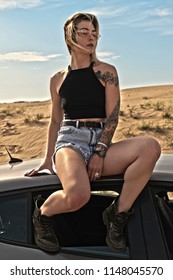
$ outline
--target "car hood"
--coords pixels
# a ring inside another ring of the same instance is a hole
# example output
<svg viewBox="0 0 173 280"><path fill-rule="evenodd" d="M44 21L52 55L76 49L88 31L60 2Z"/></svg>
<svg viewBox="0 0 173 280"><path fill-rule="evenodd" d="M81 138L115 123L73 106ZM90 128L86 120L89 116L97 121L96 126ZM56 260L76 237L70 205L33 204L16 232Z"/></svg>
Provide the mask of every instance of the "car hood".
<svg viewBox="0 0 173 280"><path fill-rule="evenodd" d="M10 164L0 164L0 180L2 180L12 178L17 178L22 177L26 174L25 173L39 166L43 160L44 159L32 159L30 160L24 161L20 163ZM156 165L154 169L154 172L167 173L173 173L173 154L161 154L161 156ZM41 175L45 174L50 175L50 173L48 170L44 170L39 174Z"/></svg>
<svg viewBox="0 0 173 280"><path fill-rule="evenodd" d="M4 179L24 177L26 172L27 172L39 166L41 162L41 159L32 159L30 160L21 162L13 164L1 164L0 167L0 180L4 180Z"/></svg>
<svg viewBox="0 0 173 280"><path fill-rule="evenodd" d="M59 184L60 182L57 175L50 175L49 170L44 170L36 176L32 177L25 177L25 173L39 166L43 159L33 159L31 160L21 162L23 163L12 164L14 165L6 164L0 165L0 193L6 189L10 189L8 190L19 188L25 188L34 186L40 186L52 184ZM152 175L150 180L157 181L164 181L173 182L173 154L162 154L155 167ZM106 180L113 179L114 177L122 179L124 177L121 175L115 176L100 178L100 180Z"/></svg>

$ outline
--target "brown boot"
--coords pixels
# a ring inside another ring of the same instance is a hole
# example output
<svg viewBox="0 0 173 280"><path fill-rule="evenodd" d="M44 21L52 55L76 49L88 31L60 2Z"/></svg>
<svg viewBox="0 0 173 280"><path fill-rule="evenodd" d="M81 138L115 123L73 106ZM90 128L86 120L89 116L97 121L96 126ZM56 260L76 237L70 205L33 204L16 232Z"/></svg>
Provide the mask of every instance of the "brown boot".
<svg viewBox="0 0 173 280"><path fill-rule="evenodd" d="M55 252L59 251L60 247L56 236L53 229L51 221L51 218L41 214L40 208L44 201L43 199L38 198L35 202L35 209L33 213L33 217L34 233L35 241L39 248L40 248L43 250L50 252Z"/></svg>
<svg viewBox="0 0 173 280"><path fill-rule="evenodd" d="M125 229L127 220L129 216L129 215L133 213L133 209L131 212L125 212L117 213L116 215L116 206L115 199L112 204L107 208L104 211L102 215L103 215L103 221L107 228L107 232L106 241L107 244L111 249L123 251L126 249L126 244Z"/></svg>

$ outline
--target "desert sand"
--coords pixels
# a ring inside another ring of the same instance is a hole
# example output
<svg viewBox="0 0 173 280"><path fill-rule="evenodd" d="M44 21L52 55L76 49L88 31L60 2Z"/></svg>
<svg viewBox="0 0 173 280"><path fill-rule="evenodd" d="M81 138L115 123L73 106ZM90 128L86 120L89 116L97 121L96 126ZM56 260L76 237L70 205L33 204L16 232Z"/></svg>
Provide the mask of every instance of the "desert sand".
<svg viewBox="0 0 173 280"><path fill-rule="evenodd" d="M121 90L121 99L120 120L113 139L114 142L139 135L147 135L156 138L159 142L162 148L162 153L173 153L173 85L164 85L160 86L155 86L127 89ZM47 101L39 102L28 102L0 103L0 163L6 163L10 160L5 149L6 146L12 154L12 156L24 159L39 158L44 157L47 139L47 129L50 117L51 104L50 100Z"/></svg>

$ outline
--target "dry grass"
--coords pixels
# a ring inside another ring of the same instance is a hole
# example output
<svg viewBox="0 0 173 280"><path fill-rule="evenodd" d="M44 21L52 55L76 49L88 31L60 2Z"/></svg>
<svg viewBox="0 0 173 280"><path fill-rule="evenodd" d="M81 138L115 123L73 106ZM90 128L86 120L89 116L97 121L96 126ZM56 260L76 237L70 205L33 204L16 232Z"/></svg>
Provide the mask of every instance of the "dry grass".
<svg viewBox="0 0 173 280"><path fill-rule="evenodd" d="M122 99L121 104L120 121L113 140L116 141L139 135L149 135L155 137L160 143L162 147L162 152L167 153L173 153L173 85L167 86L159 86L138 88L122 90L121 93ZM36 158L43 157L45 152L47 136L47 128L50 116L50 101L46 101L42 102L24 102L0 104L0 156L0 163L8 162L8 156L5 149L5 145L11 151L14 157L20 157L24 159Z"/></svg>

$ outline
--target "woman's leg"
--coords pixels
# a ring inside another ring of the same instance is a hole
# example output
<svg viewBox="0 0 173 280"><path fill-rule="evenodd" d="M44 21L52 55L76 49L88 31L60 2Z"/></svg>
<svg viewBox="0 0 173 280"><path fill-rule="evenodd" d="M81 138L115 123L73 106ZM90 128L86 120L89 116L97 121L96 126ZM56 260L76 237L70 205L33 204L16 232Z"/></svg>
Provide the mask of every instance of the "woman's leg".
<svg viewBox="0 0 173 280"><path fill-rule="evenodd" d="M104 162L103 174L104 176L117 174L124 173L124 182L120 196L118 202L118 212L127 211L129 210L139 194L145 186L149 179L151 175L155 165L160 155L160 146L156 140L152 138L146 137L134 137L111 145L107 152Z"/></svg>
<svg viewBox="0 0 173 280"><path fill-rule="evenodd" d="M47 216L51 216L55 214L69 212L77 210L87 203L90 198L90 184L85 163L81 155L76 151L70 148L61 148L56 155L56 163L55 163L57 174L62 184L63 189L55 192L50 195L42 206L41 209L41 213Z"/></svg>
<svg viewBox="0 0 173 280"><path fill-rule="evenodd" d="M151 175L156 162L160 155L160 146L157 141L151 138L141 137L136 137L113 144L111 146L107 152L104 162L103 174L104 176L109 175L124 173L124 183L118 201L114 201L103 213L103 217L104 223L107 228L107 232L106 241L108 246L113 249L120 250L125 250L126 246L125 229L126 223L130 215L133 211L129 210L136 199L145 186L149 179Z"/></svg>
<svg viewBox="0 0 173 280"><path fill-rule="evenodd" d="M42 249L46 251L53 252L59 251L60 247L59 243L53 229L51 221L51 216L59 213L63 213L77 210L87 203L90 197L90 184L84 160L80 154L73 150L69 148L62 148L57 152L56 157L56 170L62 184L63 189L55 192L48 197L44 203L42 199L38 199L35 204L36 204L35 209L33 214L34 234L36 244Z"/></svg>

